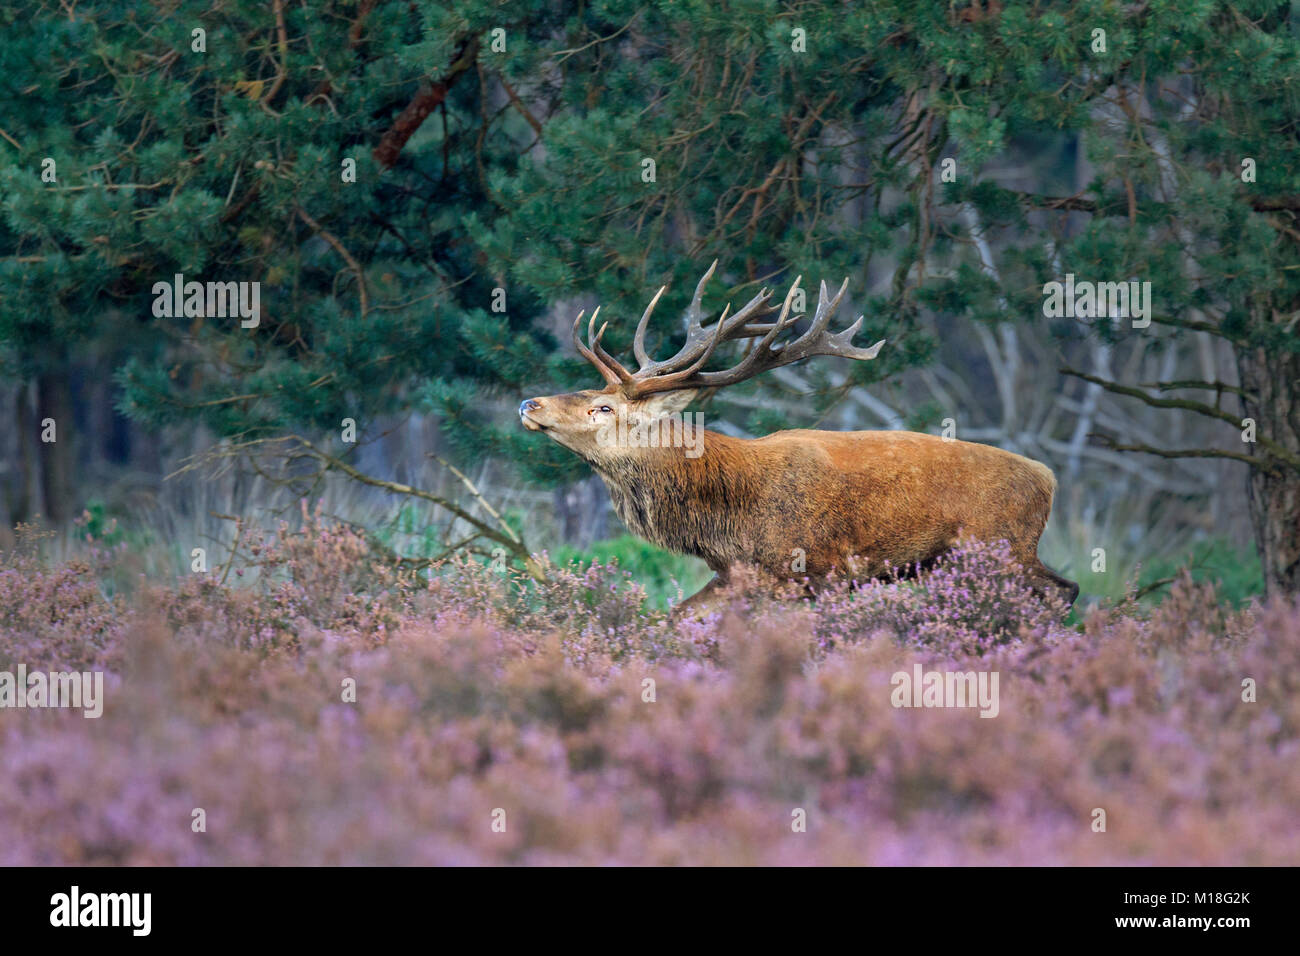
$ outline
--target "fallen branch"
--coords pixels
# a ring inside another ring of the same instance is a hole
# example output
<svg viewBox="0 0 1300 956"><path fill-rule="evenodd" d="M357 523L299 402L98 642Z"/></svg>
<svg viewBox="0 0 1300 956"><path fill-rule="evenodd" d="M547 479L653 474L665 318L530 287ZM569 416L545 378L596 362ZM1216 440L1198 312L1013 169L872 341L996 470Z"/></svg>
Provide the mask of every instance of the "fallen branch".
<svg viewBox="0 0 1300 956"><path fill-rule="evenodd" d="M499 529L475 516L449 499L411 486L374 477L363 472L339 458L326 452L298 434L221 445L186 460L182 467L168 475L168 479L215 462L224 462L243 454L251 454L255 449L288 442L296 444L306 456L316 459L324 467L319 475L333 469L358 482L404 496L414 497L434 504L471 526L476 534L469 541L481 537L498 544L523 565L530 575L539 581L545 577L542 566L532 555L517 532L509 526L496 510L489 505L472 482L457 469L451 469L486 508L499 525ZM276 485L284 483L258 469L259 474Z"/></svg>
<svg viewBox="0 0 1300 956"><path fill-rule="evenodd" d="M429 455L450 471L464 484L467 489L480 503L484 508L498 523L507 534L516 542L520 541L519 537L496 510L482 495L472 481L457 468L437 455Z"/></svg>

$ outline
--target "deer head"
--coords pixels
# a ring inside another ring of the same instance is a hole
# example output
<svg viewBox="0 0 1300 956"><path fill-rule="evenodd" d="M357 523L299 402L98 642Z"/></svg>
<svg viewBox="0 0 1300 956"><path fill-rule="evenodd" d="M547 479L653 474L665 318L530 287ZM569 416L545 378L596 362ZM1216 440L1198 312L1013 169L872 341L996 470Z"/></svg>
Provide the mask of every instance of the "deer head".
<svg viewBox="0 0 1300 956"><path fill-rule="evenodd" d="M588 322L586 344L578 337L583 314L579 313L572 330L575 347L600 373L607 383L605 388L527 399L519 407L523 427L542 432L591 462L631 453L633 449L601 439L621 424L627 428L640 428L685 408L700 389L722 387L743 381L760 373L816 355L834 355L861 360L874 359L885 341L864 349L850 344L863 321L862 316L842 332L830 333L827 328L847 289L847 278L832 298L822 281L816 310L805 332L795 336L788 335L802 316L790 311L802 277L795 278L779 310L769 303L771 292L765 288L733 314L728 305L714 324L706 328L702 304L703 292L717 266L716 260L700 279L687 312L687 340L677 354L662 361L653 360L645 349L645 336L652 313L667 287L661 287L644 311L636 330L632 348L640 366L632 373L600 345L607 323L597 326L598 308ZM729 370L703 371L720 343L755 339L740 361Z"/></svg>

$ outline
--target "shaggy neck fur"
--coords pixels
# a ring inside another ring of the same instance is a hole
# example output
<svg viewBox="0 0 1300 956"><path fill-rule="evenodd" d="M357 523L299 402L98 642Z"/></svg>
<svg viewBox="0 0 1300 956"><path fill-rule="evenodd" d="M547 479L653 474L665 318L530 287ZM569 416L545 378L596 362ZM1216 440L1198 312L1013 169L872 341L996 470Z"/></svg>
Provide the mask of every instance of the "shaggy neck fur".
<svg viewBox="0 0 1300 956"><path fill-rule="evenodd" d="M716 571L722 571L747 553L751 545L747 525L752 525L759 491L753 467L745 467L750 456L746 441L706 430L700 457L689 458L683 448L619 448L584 456L607 485L616 512L631 531L663 547L702 558Z"/></svg>

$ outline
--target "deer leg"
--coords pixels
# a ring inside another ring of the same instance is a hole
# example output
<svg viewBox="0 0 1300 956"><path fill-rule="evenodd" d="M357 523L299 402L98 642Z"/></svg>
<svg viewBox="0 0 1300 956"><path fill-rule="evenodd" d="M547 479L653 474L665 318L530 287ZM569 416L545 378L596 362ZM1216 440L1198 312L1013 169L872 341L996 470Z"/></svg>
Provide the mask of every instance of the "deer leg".
<svg viewBox="0 0 1300 956"><path fill-rule="evenodd" d="M702 589L674 609L672 615L673 621L685 617L699 618L723 608L733 592L752 594L775 585L776 581L759 567L744 563L736 563L729 566L710 565L717 574Z"/></svg>
<svg viewBox="0 0 1300 956"><path fill-rule="evenodd" d="M727 577L725 572L719 572L698 591L672 609L670 617L674 621L690 618L701 618L717 608L719 592L727 583Z"/></svg>
<svg viewBox="0 0 1300 956"><path fill-rule="evenodd" d="M1078 596L1080 589L1078 584L1052 571L1044 566L1044 569L1054 582L1062 591L1062 596L1066 603L1067 607L1072 607Z"/></svg>
<svg viewBox="0 0 1300 956"><path fill-rule="evenodd" d="M1026 566L1026 573L1032 587L1038 594L1045 596L1053 592L1057 592L1065 603L1067 609L1073 605L1079 593L1079 584L1067 579L1048 568L1036 557L1033 562Z"/></svg>
<svg viewBox="0 0 1300 956"><path fill-rule="evenodd" d="M713 567L717 575L698 592L676 607L672 613L672 620L679 620L685 617L700 618L725 607L729 599L737 595L752 596L765 592L774 597L789 597L781 591L779 580L758 566L739 562L723 568Z"/></svg>

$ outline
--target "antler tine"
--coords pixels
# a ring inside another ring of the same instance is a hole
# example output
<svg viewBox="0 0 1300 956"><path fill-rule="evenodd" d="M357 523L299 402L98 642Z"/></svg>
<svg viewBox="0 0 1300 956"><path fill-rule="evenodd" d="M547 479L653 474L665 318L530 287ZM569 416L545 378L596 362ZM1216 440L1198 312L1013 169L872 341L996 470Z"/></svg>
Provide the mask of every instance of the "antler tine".
<svg viewBox="0 0 1300 956"><path fill-rule="evenodd" d="M755 315L775 313L779 311L778 307L765 305L771 294L770 290L763 289L758 296L743 308L733 319L733 323L736 327L734 331L729 330L726 337L730 339L741 339L757 337L765 335L775 327L776 323L763 324L751 321L735 322L757 304L762 304L762 309L754 308Z"/></svg>
<svg viewBox="0 0 1300 956"><path fill-rule="evenodd" d="M718 333L709 338L707 347L697 360L690 366L678 374L682 379L696 372L706 364L717 345L722 339L721 331L725 328L731 304L727 303L719 319L717 328Z"/></svg>
<svg viewBox="0 0 1300 956"><path fill-rule="evenodd" d="M860 315L849 327L839 333L829 334L825 331L830 319L838 309L848 284L847 277L832 300L826 301L827 286L822 282L817 310L813 323L807 332L781 350L783 364L814 355L831 355L860 360L874 359L886 341L882 340L867 348L859 348L852 345L852 338L861 327L865 317Z"/></svg>
<svg viewBox="0 0 1300 956"><path fill-rule="evenodd" d="M635 333L633 345L634 354L641 367L646 367L653 362L645 348L644 341L649 320L653 311L666 290L668 286L661 286L645 310L639 322Z"/></svg>
<svg viewBox="0 0 1300 956"><path fill-rule="evenodd" d="M588 328L588 342L591 349L608 368L615 373L619 384L625 384L632 381L632 373L630 372L601 346L600 341L609 323L603 323L598 332L594 331L595 324L599 311L599 306L592 315Z"/></svg>
<svg viewBox="0 0 1300 956"><path fill-rule="evenodd" d="M616 373L608 366L604 364L594 351L583 344L579 335L579 326L586 311L579 313L574 322L572 330L572 336L573 342L580 354L596 368L610 385L621 385L622 381Z"/></svg>
<svg viewBox="0 0 1300 956"><path fill-rule="evenodd" d="M644 348L644 332L648 322L650 312L659 299L658 294L642 317L634 342L634 351L639 338L641 346L636 353L640 366L634 377L639 382L673 373L696 362L707 351L712 354L711 337L703 327L702 297L704 289L718 265L716 259L699 281L693 298L687 310L687 337L682 347L673 357L660 361L652 360Z"/></svg>
<svg viewBox="0 0 1300 956"><path fill-rule="evenodd" d="M688 340L698 331L703 332L702 296L705 287L714 274L718 262L716 258L699 281L691 302L687 310L688 326Z"/></svg>
<svg viewBox="0 0 1300 956"><path fill-rule="evenodd" d="M825 305L828 288L824 279L820 283L818 305L813 322L808 331L820 334L827 327L832 316L837 312L848 285L848 278L846 277L832 300Z"/></svg>
<svg viewBox="0 0 1300 956"><path fill-rule="evenodd" d="M690 366L675 372L635 380L635 394L642 395L679 388L679 383L688 379L707 363L717 345L722 339L721 334L715 334L708 339L704 349ZM719 320L719 331L727 320L730 307L728 303Z"/></svg>
<svg viewBox="0 0 1300 956"><path fill-rule="evenodd" d="M697 374L693 384L702 387L712 387L730 384L743 380L767 368L784 363L772 358L780 354L771 350L772 343L785 329L793 325L797 320L789 315L795 294L803 276L797 276L787 293L777 321L769 325L763 337L742 359L739 364L727 371Z"/></svg>
<svg viewBox="0 0 1300 956"><path fill-rule="evenodd" d="M777 311L775 307L766 305L772 293L769 289L764 288L731 317L731 326L721 332L726 339L752 337L757 334L765 334L769 327L764 325L754 325L750 320L755 317Z"/></svg>
<svg viewBox="0 0 1300 956"><path fill-rule="evenodd" d="M836 350L832 354L858 360L867 360L875 358L887 340L881 340L868 348L859 348L852 345L851 340L863 323L865 317L860 315L851 326L839 333L827 336L828 340L833 344Z"/></svg>
<svg viewBox="0 0 1300 956"><path fill-rule="evenodd" d="M850 342L865 320L861 315L848 329L829 335L826 330L847 289L847 278L834 297L829 299L824 281L820 285L818 305L809 329L793 341L778 349L772 347L773 340L784 329L793 325L795 320L788 315L795 286L788 295L781 316L764 339L734 369L713 373L705 373L695 376L694 383L702 387L714 387L732 384L769 369L783 366L813 355L832 355L861 360L874 359L885 343L884 339L869 348L857 348Z"/></svg>
<svg viewBox="0 0 1300 956"><path fill-rule="evenodd" d="M817 305L812 322L803 334L783 347L780 351L799 357L812 352L804 352L822 339L832 317L838 309L848 284L847 276L833 299L827 300L828 287L825 281L821 279ZM796 360L790 357L789 361Z"/></svg>

